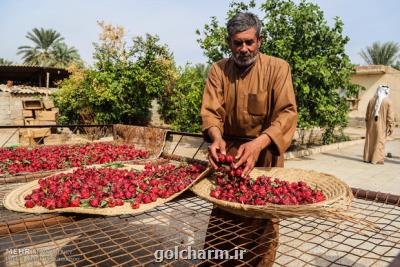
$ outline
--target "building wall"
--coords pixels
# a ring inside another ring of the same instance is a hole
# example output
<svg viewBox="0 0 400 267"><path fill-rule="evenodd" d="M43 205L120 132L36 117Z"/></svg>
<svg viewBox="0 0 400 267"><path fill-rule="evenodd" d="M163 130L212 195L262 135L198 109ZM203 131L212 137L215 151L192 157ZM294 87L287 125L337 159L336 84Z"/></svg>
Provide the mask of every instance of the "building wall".
<svg viewBox="0 0 400 267"><path fill-rule="evenodd" d="M23 125L23 118L22 111L23 109L22 100L28 100L37 99L37 96L33 95L19 95L11 94L8 92L0 92L0 125Z"/></svg>
<svg viewBox="0 0 400 267"><path fill-rule="evenodd" d="M367 107L369 100L373 97L376 92L377 87L380 85L388 85L391 89L389 97L392 100L394 108L395 120L398 124L400 121L400 72L396 73L369 74L357 74L353 75L351 79L352 83L357 84L364 86L366 90L360 92L359 97L358 109L350 112L349 115L350 121L362 121L364 120Z"/></svg>

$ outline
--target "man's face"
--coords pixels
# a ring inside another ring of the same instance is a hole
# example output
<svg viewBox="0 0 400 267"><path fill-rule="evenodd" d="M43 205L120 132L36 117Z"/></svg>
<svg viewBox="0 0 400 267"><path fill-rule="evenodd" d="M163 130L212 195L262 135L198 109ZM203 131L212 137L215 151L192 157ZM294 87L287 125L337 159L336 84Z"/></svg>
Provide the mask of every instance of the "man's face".
<svg viewBox="0 0 400 267"><path fill-rule="evenodd" d="M256 30L257 29L253 28L248 29L248 30L234 34L228 42L229 47L232 51L234 60L237 65L242 67L246 67L252 64L256 59L257 54L259 49L261 45L261 38L257 38L256 34Z"/></svg>

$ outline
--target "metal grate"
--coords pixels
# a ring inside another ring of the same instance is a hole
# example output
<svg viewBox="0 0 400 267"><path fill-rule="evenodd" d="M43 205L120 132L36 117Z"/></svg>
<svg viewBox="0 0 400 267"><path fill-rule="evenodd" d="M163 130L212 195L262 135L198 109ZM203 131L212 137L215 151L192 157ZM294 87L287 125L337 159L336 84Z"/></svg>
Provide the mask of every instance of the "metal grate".
<svg viewBox="0 0 400 267"><path fill-rule="evenodd" d="M118 264L137 265L158 265L155 261L162 251L181 251L190 248L197 251L204 249L205 245L215 244L215 240L227 244L229 256L234 254L236 240L240 239L241 247L247 249L245 261L238 259L236 263L243 266L252 266L251 261L260 255L257 251L269 245L250 238L265 228L261 225L250 228L232 218L228 219L211 215L214 206L188 193L176 201L171 202L138 216L107 217L75 215L57 216L46 224L31 224L25 220L34 216L21 216L20 220L25 222L25 228L15 229L11 232L13 225L9 219L1 221L7 224L9 232L0 231L0 266L18 266L28 262L43 266L50 264L78 266L113 266ZM374 221L382 230L378 233L359 225L346 222L339 224L333 221L309 217L288 219L280 221L279 238L272 238L269 242L279 242L274 266L384 266L390 263L400 251L400 208L396 206L364 200L356 199L352 208L359 210L358 217ZM185 258L164 259L163 263L175 266L189 266L195 264L228 264L228 260L190 260ZM3 219L6 214L4 208L0 208ZM61 218L69 218L68 222Z"/></svg>
<svg viewBox="0 0 400 267"><path fill-rule="evenodd" d="M114 266L118 265L129 266L143 265L150 266L168 265L173 266L211 265L234 266L252 266L262 258L265 252L276 246L274 266L387 266L400 254L400 197L397 196L354 189L355 199L352 206L357 219L373 221L381 230L379 232L351 222L339 223L333 220L307 217L279 220L279 235L274 235L273 231L278 225L274 223L267 227L262 220L247 222L213 208L213 205L198 198L189 191L177 199L148 212L135 216L129 215L110 217L68 214L39 215L11 212L5 209L0 202L0 266ZM195 136L169 135L162 157L166 159L203 160L207 144ZM232 260L214 259L215 253L209 253L215 248L222 249L231 257L241 249L245 249L244 258ZM19 184L13 183L0 185L0 200L8 192ZM183 253L180 258L179 253L189 250L197 252L198 259L188 259L188 253ZM270 233L265 233L266 229L271 229ZM163 262L155 262L161 259L163 255Z"/></svg>

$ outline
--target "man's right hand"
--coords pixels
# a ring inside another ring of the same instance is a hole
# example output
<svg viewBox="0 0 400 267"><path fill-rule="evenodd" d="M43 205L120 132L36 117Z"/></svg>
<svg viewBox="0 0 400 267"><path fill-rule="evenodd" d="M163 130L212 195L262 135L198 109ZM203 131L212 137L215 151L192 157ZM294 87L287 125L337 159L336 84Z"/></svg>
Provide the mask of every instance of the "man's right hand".
<svg viewBox="0 0 400 267"><path fill-rule="evenodd" d="M208 159L211 165L215 170L216 168L217 170L218 166L216 162L218 162L218 153L220 153L226 155L226 142L221 138L219 138L213 141L213 142L209 147Z"/></svg>
<svg viewBox="0 0 400 267"><path fill-rule="evenodd" d="M216 163L217 161L218 163L218 158L217 154L220 153L225 155L226 153L226 142L223 140L221 132L218 127L212 127L208 129L208 134L212 141L212 143L209 147L208 155L208 159L211 165L214 169L217 169L218 167Z"/></svg>

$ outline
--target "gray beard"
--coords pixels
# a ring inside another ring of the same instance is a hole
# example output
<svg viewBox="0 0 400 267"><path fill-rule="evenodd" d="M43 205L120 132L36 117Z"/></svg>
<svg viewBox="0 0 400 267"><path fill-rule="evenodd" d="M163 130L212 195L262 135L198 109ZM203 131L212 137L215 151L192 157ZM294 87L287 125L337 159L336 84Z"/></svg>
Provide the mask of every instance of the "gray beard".
<svg viewBox="0 0 400 267"><path fill-rule="evenodd" d="M259 51L257 50L254 55L254 56L249 58L245 60L238 59L235 55L232 55L232 57L235 63L240 67L247 67L251 65L256 61L256 57L257 57Z"/></svg>

